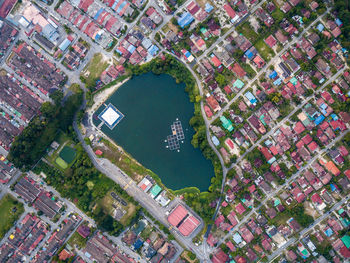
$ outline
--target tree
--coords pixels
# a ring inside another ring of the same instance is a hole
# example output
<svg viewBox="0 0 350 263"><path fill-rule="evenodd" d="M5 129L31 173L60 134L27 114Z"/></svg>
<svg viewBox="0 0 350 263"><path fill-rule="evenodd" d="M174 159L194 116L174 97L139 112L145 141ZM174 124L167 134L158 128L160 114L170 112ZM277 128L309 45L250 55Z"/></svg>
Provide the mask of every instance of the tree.
<svg viewBox="0 0 350 263"><path fill-rule="evenodd" d="M225 78L226 77L221 74L218 74L215 78L215 79L220 87L224 87L226 85L227 81Z"/></svg>
<svg viewBox="0 0 350 263"><path fill-rule="evenodd" d="M63 97L63 92L59 90L56 90L50 94L50 98L53 100L56 105L60 105L62 101Z"/></svg>

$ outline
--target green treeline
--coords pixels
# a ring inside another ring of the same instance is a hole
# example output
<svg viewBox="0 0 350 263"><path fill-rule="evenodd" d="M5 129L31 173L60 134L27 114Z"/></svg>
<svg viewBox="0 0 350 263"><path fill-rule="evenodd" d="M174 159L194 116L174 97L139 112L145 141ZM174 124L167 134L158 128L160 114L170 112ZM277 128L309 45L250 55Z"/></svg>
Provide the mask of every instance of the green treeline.
<svg viewBox="0 0 350 263"><path fill-rule="evenodd" d="M59 130L69 133L72 133L72 124L75 112L77 111L82 103L83 97L83 92L80 90L79 92L72 95L62 104L62 92L57 91L51 96L55 103L55 104L48 102L43 103L40 109L40 114L33 119L20 135L16 137L11 147L8 158L16 167L28 170L43 156L46 150L55 138Z"/></svg>
<svg viewBox="0 0 350 263"><path fill-rule="evenodd" d="M341 29L342 33L340 37L341 42L343 47L347 49L348 51L350 48L350 5L349 0L335 0L334 3L334 9L336 13L338 18L342 21L343 25Z"/></svg>
<svg viewBox="0 0 350 263"><path fill-rule="evenodd" d="M84 150L80 143L76 146L77 152L76 162L69 168L66 169L64 173L48 164L42 161L38 164L34 170L35 173L40 174L42 171L46 176L46 183L54 187L61 195L63 197L73 201L83 212L94 219L99 227L113 235L117 235L128 225L136 220L139 214L140 207L137 206L137 210L132 217L128 218L127 222L123 225L112 217L109 213L109 211L105 211L101 204L102 200L110 190L114 191L125 200L134 204L137 205L134 199L127 194L118 184L97 170Z"/></svg>

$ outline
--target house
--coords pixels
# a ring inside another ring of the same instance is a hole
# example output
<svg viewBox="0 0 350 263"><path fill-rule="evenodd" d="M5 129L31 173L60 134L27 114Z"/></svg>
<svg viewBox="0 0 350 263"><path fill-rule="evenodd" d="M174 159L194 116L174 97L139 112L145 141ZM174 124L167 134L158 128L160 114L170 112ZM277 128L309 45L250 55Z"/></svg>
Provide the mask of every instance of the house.
<svg viewBox="0 0 350 263"><path fill-rule="evenodd" d="M271 35L265 39L265 43L271 48L272 48L277 44L277 40Z"/></svg>
<svg viewBox="0 0 350 263"><path fill-rule="evenodd" d="M258 68L262 68L265 64L265 62L258 54L253 60L253 61L257 66Z"/></svg>
<svg viewBox="0 0 350 263"><path fill-rule="evenodd" d="M214 112L220 111L221 109L221 107L220 107L218 102L217 101L214 97L213 95L209 95L208 93L206 100L206 101L210 107Z"/></svg>
<svg viewBox="0 0 350 263"><path fill-rule="evenodd" d="M246 210L242 204L243 203L239 203L235 208L237 212L241 215L243 214Z"/></svg>
<svg viewBox="0 0 350 263"><path fill-rule="evenodd" d="M249 244L254 238L253 234L249 231L247 227L243 226L245 227L241 227L240 230L241 234L242 232L242 238Z"/></svg>
<svg viewBox="0 0 350 263"><path fill-rule="evenodd" d="M285 45L288 41L288 37L284 35L282 31L279 29L278 29L275 34L275 38L283 45Z"/></svg>

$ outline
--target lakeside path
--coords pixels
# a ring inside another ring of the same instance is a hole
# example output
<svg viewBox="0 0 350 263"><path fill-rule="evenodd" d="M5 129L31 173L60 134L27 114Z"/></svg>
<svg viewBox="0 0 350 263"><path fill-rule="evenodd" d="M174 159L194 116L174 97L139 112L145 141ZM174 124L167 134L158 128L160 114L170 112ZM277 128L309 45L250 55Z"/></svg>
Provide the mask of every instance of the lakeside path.
<svg viewBox="0 0 350 263"><path fill-rule="evenodd" d="M136 182L128 176L115 165L107 159L101 158L97 158L92 148L84 142L84 136L78 126L76 115L73 124L74 129L78 136L78 138L95 167L100 171L118 184L143 207L157 220L167 227L174 236L175 238L182 246L196 254L197 258L202 262L209 262L209 255L203 252L201 248L194 245L192 240L204 227L204 221L196 213L183 202L179 198L175 198L167 207L162 207L152 198L138 187ZM181 204L191 211L200 221L200 225L190 236L186 237L182 236L176 229L171 226L167 220L167 213L179 204ZM95 127L92 122L92 115L93 111L86 109L89 114L88 119L88 123L86 128L95 133L97 133L110 141L115 145L115 143L102 132ZM94 102L95 108L102 104L105 100L102 95L110 96L122 83L119 83L119 85L113 86L113 89L101 92L99 101ZM81 109L85 109L86 107L86 99L84 99ZM85 93L86 89L84 89Z"/></svg>

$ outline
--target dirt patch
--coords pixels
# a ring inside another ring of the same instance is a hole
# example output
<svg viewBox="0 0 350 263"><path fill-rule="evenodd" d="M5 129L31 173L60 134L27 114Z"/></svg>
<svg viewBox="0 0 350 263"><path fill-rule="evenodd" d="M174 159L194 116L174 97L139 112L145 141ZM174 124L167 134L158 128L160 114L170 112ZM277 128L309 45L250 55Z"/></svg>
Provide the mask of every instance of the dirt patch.
<svg viewBox="0 0 350 263"><path fill-rule="evenodd" d="M178 28L170 22L167 24L168 26L173 32L177 34L178 32Z"/></svg>
<svg viewBox="0 0 350 263"><path fill-rule="evenodd" d="M305 214L309 215L313 217L315 219L320 216L318 212L317 213L316 209L311 206L310 202L306 202L308 201L304 202Z"/></svg>
<svg viewBox="0 0 350 263"><path fill-rule="evenodd" d="M97 149L102 151L103 153L103 157L109 160L113 163L117 165L120 169L126 172L134 181L138 182L142 180L142 178L147 174L142 174L142 175L135 171L136 170L131 167L142 166L128 156L127 155L120 147L116 147L112 149L101 142L96 148L95 150Z"/></svg>

